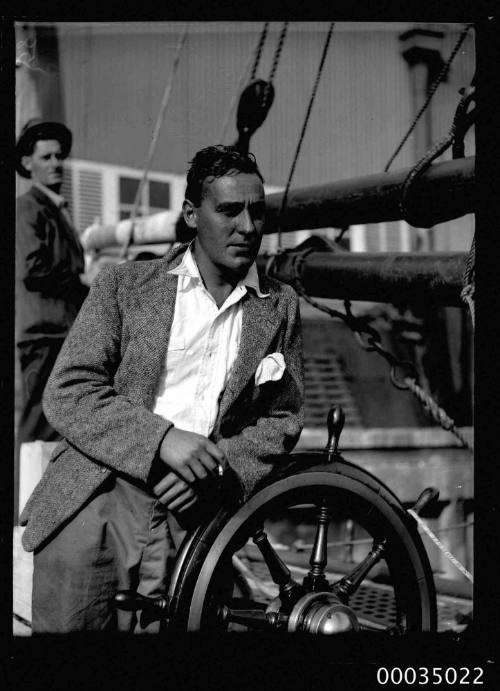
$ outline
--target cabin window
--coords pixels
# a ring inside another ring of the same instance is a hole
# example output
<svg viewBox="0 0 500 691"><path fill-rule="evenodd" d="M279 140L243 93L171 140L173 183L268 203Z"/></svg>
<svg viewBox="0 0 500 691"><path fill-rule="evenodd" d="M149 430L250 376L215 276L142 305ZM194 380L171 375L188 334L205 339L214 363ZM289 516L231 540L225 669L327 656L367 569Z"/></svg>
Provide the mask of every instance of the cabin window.
<svg viewBox="0 0 500 691"><path fill-rule="evenodd" d="M137 212L137 216L144 216L149 215L170 209L170 183L156 180L148 180L145 184L143 188L140 201ZM127 219L131 215L137 191L140 181L140 177L119 176L119 216L120 220Z"/></svg>

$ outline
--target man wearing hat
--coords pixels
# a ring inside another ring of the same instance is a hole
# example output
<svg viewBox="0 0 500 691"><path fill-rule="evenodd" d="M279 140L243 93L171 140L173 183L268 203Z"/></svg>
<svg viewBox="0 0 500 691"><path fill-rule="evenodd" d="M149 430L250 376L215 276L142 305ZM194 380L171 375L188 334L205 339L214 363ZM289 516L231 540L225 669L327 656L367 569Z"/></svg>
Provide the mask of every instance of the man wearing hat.
<svg viewBox="0 0 500 691"><path fill-rule="evenodd" d="M19 175L32 181L31 189L17 199L16 230L16 338L22 378L22 408L18 432L18 443L36 440L52 440L61 438L45 418L41 403L44 387L63 342L88 291L79 278L84 270L83 252L67 210L67 203L60 194L63 177L63 161L70 153L72 138L70 130L61 123L32 119L24 127L16 145L16 169Z"/></svg>

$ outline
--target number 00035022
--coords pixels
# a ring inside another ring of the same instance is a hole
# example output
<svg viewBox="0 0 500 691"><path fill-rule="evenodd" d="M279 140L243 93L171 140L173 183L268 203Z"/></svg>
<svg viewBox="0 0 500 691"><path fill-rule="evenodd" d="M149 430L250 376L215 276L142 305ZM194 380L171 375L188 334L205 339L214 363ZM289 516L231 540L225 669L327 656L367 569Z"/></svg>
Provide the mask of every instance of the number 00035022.
<svg viewBox="0 0 500 691"><path fill-rule="evenodd" d="M377 682L381 685L389 684L394 685L404 684L405 686L412 685L480 685L484 684L483 678L484 670L480 667L468 668L470 667L430 667L420 666L418 667L407 667L403 668L397 667L388 668L384 667L378 667L376 676Z"/></svg>

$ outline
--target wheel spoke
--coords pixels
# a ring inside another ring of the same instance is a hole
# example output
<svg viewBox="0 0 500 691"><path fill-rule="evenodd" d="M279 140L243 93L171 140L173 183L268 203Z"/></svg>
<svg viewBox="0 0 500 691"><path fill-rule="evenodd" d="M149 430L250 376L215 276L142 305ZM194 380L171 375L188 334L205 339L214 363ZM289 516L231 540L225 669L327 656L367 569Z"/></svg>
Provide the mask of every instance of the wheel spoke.
<svg viewBox="0 0 500 691"><path fill-rule="evenodd" d="M319 590L328 589L330 584L325 577L324 573L327 565L327 536L329 516L327 505L324 499L319 508L317 516L317 527L315 540L311 554L310 563L311 568L307 575L303 578L303 585L306 590L315 592Z"/></svg>
<svg viewBox="0 0 500 691"><path fill-rule="evenodd" d="M341 579L331 587L331 592L338 596L342 601L347 602L350 596L355 593L372 568L383 556L386 544L385 538L373 544L372 548L369 553L365 558L352 572Z"/></svg>
<svg viewBox="0 0 500 691"><path fill-rule="evenodd" d="M279 587L280 597L282 601L290 602L300 597L303 592L302 586L293 579L289 569L276 552L270 543L264 530L261 526L255 533L252 538L262 555L266 564L272 579Z"/></svg>
<svg viewBox="0 0 500 691"><path fill-rule="evenodd" d="M282 613L276 612L267 612L261 609L237 609L228 607L224 604L219 610L219 617L224 624L230 624L232 623L246 626L250 628L265 629L275 628L282 626L288 622L288 617Z"/></svg>

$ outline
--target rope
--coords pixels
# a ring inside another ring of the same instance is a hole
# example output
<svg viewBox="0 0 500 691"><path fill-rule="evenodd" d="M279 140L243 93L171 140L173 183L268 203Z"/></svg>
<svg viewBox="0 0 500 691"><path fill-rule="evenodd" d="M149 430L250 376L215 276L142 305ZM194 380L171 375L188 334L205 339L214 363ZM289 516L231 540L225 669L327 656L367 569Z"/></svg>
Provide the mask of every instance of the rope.
<svg viewBox="0 0 500 691"><path fill-rule="evenodd" d="M287 202L290 187L305 134L312 108L323 69L331 38L335 24L335 22L331 22L325 42L318 70L306 113L304 121L288 178L279 214L278 233L278 251L282 250L282 232L281 228L282 222L282 218Z"/></svg>
<svg viewBox="0 0 500 691"><path fill-rule="evenodd" d="M409 377L405 377L404 381L407 387L414 395L424 408L443 429L452 433L456 438L460 440L463 446L473 452L473 447L462 433L456 426L455 423L446 413L434 400L430 395L419 386L415 380Z"/></svg>
<svg viewBox="0 0 500 691"><path fill-rule="evenodd" d="M276 48L271 69L268 80L270 82L272 82L276 73L279 62L280 57L285 39L287 33L289 22L284 21L282 29L278 41L277 48Z"/></svg>
<svg viewBox="0 0 500 691"><path fill-rule="evenodd" d="M336 547L343 547L355 545L373 544L373 538L363 538L359 539L338 541L331 541L326 543L327 548ZM462 522L442 528L437 529L433 532L440 533L449 532L453 530L457 530L473 526L473 522ZM314 543L307 543L299 539L294 541L291 545L292 548L300 552L314 547ZM275 550L289 551L290 547L285 545L277 545L273 545Z"/></svg>
<svg viewBox="0 0 500 691"><path fill-rule="evenodd" d="M401 199L399 205L403 218L412 226L412 220L408 214L407 203L409 191L415 180L423 174L423 172L429 168L434 160L444 153L450 146L454 145L465 135L464 126L464 119L467 118L467 110L475 89L471 86L468 90L463 90L463 95L459 102L448 134L440 141L430 148L410 171L406 177L401 187L402 191ZM457 134L457 130L460 130L461 137Z"/></svg>
<svg viewBox="0 0 500 691"><path fill-rule="evenodd" d="M417 522L424 532L429 536L432 541L443 553L456 568L473 584L473 578L471 573L463 566L459 560L455 558L437 537L434 532L430 530L424 521L420 518L416 512L411 509L407 510Z"/></svg>
<svg viewBox="0 0 500 691"><path fill-rule="evenodd" d="M417 178L421 176L426 169L429 168L433 160L434 160L446 151L453 143L455 132L455 127L453 123L450 131L444 138L430 149L410 171L402 185L402 193L399 205L401 213L406 222L413 226L412 220L408 212L407 205L407 201L409 194L409 190Z"/></svg>
<svg viewBox="0 0 500 691"><path fill-rule="evenodd" d="M265 22L260 36L258 44L255 51L255 58L250 77L250 81L255 80L257 71L261 56L263 48L266 38L269 25L269 22Z"/></svg>
<svg viewBox="0 0 500 691"><path fill-rule="evenodd" d="M266 109L273 82L279 62L280 57L286 36L289 24L286 20L283 24L275 51L271 68L268 79L266 83L262 99L262 108ZM256 67L254 65L254 68L251 79L255 78ZM260 58L260 52L259 54L259 60Z"/></svg>
<svg viewBox="0 0 500 691"><path fill-rule="evenodd" d="M263 97L263 108L266 107L272 83L274 79L277 69L279 62L280 57L287 32L288 28L289 22L283 22L283 26L280 34L274 56L273 61L270 72L264 92Z"/></svg>
<svg viewBox="0 0 500 691"><path fill-rule="evenodd" d="M187 36L188 30L187 23L184 31L179 40L176 50L169 79L165 89L150 145L148 157L144 169L136 194L130 218L131 223L130 230L128 237L123 244L120 256L124 258L132 241L134 226L144 186L147 180L149 169L151 165L158 141L161 128L169 101L173 83L178 67L181 52Z"/></svg>
<svg viewBox="0 0 500 691"><path fill-rule="evenodd" d="M463 278L463 288L461 292L461 298L469 307L473 328L475 328L475 303L474 299L475 295L475 287L474 283L475 269L475 234L472 241L472 242L470 251L467 260Z"/></svg>
<svg viewBox="0 0 500 691"><path fill-rule="evenodd" d="M455 57L470 30L474 24L470 22L462 32L448 60L442 68L439 74L429 89L425 102L420 109L414 119L407 132L384 168L384 172L388 172L389 169L394 160L401 150L415 128L418 122L430 103L440 83L444 80Z"/></svg>
<svg viewBox="0 0 500 691"><path fill-rule="evenodd" d="M469 521L471 522L462 522L454 524L441 528L437 529L433 532L437 533L435 534L440 533L449 532L455 530L459 530L464 528L473 527L474 525L474 521Z"/></svg>

